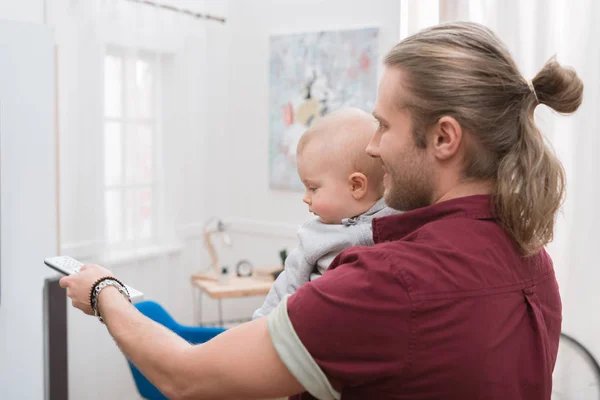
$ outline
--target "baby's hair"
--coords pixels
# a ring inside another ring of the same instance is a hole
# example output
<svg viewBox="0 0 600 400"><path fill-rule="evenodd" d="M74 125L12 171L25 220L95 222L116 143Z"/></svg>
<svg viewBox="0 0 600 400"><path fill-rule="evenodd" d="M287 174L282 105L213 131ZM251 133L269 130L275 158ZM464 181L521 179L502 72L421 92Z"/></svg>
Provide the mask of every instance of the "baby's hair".
<svg viewBox="0 0 600 400"><path fill-rule="evenodd" d="M349 174L355 172L363 173L367 177L369 188L382 197L384 191L383 182L384 173L381 162L366 153L366 148L376 129L376 120L369 114L359 109L353 108L345 108L329 114L319 119L314 125L310 127L300 139L297 148L297 154L300 156L309 143L319 146L324 155L337 164L343 166L343 172Z"/></svg>

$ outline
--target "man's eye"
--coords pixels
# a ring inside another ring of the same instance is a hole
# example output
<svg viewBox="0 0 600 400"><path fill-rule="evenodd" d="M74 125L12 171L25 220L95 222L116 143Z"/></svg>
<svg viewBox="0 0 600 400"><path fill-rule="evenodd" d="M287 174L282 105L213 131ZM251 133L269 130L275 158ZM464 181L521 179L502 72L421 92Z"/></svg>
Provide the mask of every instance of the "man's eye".
<svg viewBox="0 0 600 400"><path fill-rule="evenodd" d="M308 189L311 191L314 192L319 188L313 187Z"/></svg>

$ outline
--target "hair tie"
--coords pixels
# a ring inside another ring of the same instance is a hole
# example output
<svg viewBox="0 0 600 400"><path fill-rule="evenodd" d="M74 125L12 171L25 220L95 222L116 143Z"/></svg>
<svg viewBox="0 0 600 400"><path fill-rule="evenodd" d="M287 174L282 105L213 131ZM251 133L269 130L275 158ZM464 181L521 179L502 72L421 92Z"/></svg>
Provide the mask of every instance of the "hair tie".
<svg viewBox="0 0 600 400"><path fill-rule="evenodd" d="M532 81L527 81L528 87L529 85L530 90L533 94L535 98L537 104L540 104L539 98L538 97L534 86Z"/></svg>

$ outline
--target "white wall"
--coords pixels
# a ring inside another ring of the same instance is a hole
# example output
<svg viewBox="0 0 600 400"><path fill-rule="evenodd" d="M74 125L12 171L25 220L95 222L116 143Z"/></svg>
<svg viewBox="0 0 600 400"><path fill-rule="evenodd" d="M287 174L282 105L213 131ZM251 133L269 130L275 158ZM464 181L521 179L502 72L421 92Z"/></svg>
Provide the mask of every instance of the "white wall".
<svg viewBox="0 0 600 400"><path fill-rule="evenodd" d="M44 22L44 0L20 0L16 1L12 0L2 0L0 3L0 18L13 21L29 22L40 24Z"/></svg>
<svg viewBox="0 0 600 400"><path fill-rule="evenodd" d="M279 1L262 0L249 2L239 1L231 2L227 27L229 31L229 54L220 55L219 62L210 62L215 69L213 85L226 89L228 99L219 100L218 113L213 121L213 130L209 130L209 152L206 159L207 167L220 172L208 174L209 193L206 208L219 215L242 216L259 220L293 223L300 223L309 216L306 207L302 202L300 193L272 190L268 187L268 152L269 126L268 122L269 34L274 33L296 33L310 31L358 28L368 26L378 26L380 30L379 55L383 56L397 41L399 29L399 0L387 0L351 2L343 0L293 0ZM217 69L228 69L219 74Z"/></svg>
<svg viewBox="0 0 600 400"><path fill-rule="evenodd" d="M1 204L0 221L1 225L0 356L0 398L13 399L44 399L44 346L43 289L44 279L54 274L43 263L44 258L56 253L56 193L54 115L54 72L53 41L51 32L43 25L0 20L0 148Z"/></svg>

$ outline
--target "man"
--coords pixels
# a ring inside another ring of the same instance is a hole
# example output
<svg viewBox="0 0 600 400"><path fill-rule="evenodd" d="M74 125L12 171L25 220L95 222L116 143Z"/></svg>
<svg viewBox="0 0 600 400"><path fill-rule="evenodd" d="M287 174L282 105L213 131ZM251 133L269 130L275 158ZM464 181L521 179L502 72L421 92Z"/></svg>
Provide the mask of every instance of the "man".
<svg viewBox="0 0 600 400"><path fill-rule="evenodd" d="M117 291L118 283L102 290L94 300L112 336L125 354L168 398L237 399L269 398L297 394L298 399L549 399L561 325L561 302L551 260L543 248L552 238L555 216L563 197L564 175L559 162L547 148L533 121L533 110L540 102L564 113L575 111L581 102L583 85L574 72L551 60L530 84L523 79L506 49L490 31L479 25L459 22L430 28L402 41L387 55L374 113L380 125L366 151L385 165L386 203L406 213L374 220L373 227L375 246L350 248L338 256L323 277L302 287L266 317L230 330L203 345L193 346L143 316ZM74 306L90 314L90 290L99 279L113 275L99 266L88 266L80 274L62 279Z"/></svg>

